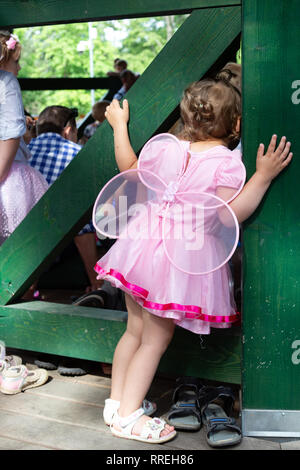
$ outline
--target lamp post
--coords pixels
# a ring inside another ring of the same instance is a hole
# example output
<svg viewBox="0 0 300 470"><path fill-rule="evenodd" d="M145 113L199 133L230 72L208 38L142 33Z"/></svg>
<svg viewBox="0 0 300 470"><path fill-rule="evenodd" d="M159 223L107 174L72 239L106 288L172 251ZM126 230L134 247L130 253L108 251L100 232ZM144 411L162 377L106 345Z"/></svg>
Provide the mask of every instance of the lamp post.
<svg viewBox="0 0 300 470"><path fill-rule="evenodd" d="M88 41L80 41L77 46L77 50L80 54L88 49L89 50L89 54L90 76L92 79L94 76L94 68L93 53L94 49L93 40L96 39L97 35L97 29L93 27L92 23L90 22L89 21L88 26L89 37ZM95 101L95 91L93 88L91 91L91 107L94 105Z"/></svg>

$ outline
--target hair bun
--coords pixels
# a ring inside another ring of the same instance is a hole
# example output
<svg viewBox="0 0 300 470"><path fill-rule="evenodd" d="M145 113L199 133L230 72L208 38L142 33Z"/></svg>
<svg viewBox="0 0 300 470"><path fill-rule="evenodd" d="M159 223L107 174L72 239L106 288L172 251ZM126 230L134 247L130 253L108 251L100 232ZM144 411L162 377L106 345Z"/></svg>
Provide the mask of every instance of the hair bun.
<svg viewBox="0 0 300 470"><path fill-rule="evenodd" d="M235 74L229 69L222 69L216 76L216 80L218 80L222 81L226 84L230 84L231 80L237 74Z"/></svg>

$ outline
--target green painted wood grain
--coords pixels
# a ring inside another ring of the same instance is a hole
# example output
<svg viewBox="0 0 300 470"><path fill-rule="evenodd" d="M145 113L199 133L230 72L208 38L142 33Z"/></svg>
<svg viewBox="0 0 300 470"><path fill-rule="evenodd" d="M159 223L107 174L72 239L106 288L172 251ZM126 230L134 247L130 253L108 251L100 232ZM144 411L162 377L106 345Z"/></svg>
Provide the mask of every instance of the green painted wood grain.
<svg viewBox="0 0 300 470"><path fill-rule="evenodd" d="M111 363L117 342L126 329L127 312L107 311L99 309L43 302L28 302L9 306L0 307L0 338L5 341L7 347L54 354L96 361ZM171 344L160 364L159 370L169 375L188 375L234 383L240 383L240 365L241 343L239 334L215 331L210 335L201 337L178 327Z"/></svg>
<svg viewBox="0 0 300 470"><path fill-rule="evenodd" d="M108 123L104 123L60 176L11 236L0 248L0 304L4 305L15 300L43 272L78 231L90 219L92 206L100 189L117 171L114 156L112 131ZM133 146L136 151L152 136L162 123L174 110L180 101L183 89L192 81L202 77L238 35L241 27L240 7L197 10L192 13L157 57L129 91L127 96L130 104L130 119L129 130Z"/></svg>
<svg viewBox="0 0 300 470"><path fill-rule="evenodd" d="M91 0L87 1L79 0L18 0L14 1L10 0L3 0L1 3L0 23L2 28L9 26L18 27L44 25L49 24L79 22L92 20L96 21L137 17L156 16L170 14L190 13L193 9L202 8L241 5L241 0L190 0L186 1L180 0L165 1L161 0L127 0L126 2L119 0Z"/></svg>
<svg viewBox="0 0 300 470"><path fill-rule="evenodd" d="M267 144L272 134L285 135L292 141L294 158L291 164L272 184L260 208L245 225L244 236L244 285L243 318L244 341L243 354L243 407L249 409L300 409L300 364L293 363L292 356L296 351L292 347L300 337L300 249L299 196L298 192L300 169L299 152L300 104L293 104L292 97L296 90L292 86L295 80L300 80L300 69L299 2L278 0L275 4L266 0L244 0L243 5L243 110L243 153L249 177L255 169L256 148L260 142Z"/></svg>

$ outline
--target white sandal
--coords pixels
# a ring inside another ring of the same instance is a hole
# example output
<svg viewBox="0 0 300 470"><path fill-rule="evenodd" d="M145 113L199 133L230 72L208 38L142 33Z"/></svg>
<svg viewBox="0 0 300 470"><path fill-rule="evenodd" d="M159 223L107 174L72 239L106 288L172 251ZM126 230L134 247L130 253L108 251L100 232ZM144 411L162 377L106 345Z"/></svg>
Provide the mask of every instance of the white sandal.
<svg viewBox="0 0 300 470"><path fill-rule="evenodd" d="M134 426L140 417L145 414L143 408L138 409L127 417L123 418L119 417L118 412L115 412L113 422L110 427L112 434L118 437L139 441L147 443L157 444L166 442L174 438L176 434L175 430L164 436L160 436L161 432L164 430L166 423L163 419L155 418L150 419L145 422L141 431L140 435L132 434L132 430ZM114 424L115 424L122 429L120 430L115 429Z"/></svg>
<svg viewBox="0 0 300 470"><path fill-rule="evenodd" d="M37 387L47 382L48 378L48 374L46 370L40 369L28 370L26 366L21 365L5 368L2 372L2 381L0 391L5 394L16 394L31 388Z"/></svg>
<svg viewBox="0 0 300 470"><path fill-rule="evenodd" d="M110 426L112 423L113 417L115 413L118 409L120 405L120 402L115 400L110 399L106 399L105 402L105 406L103 412L103 418L106 425ZM154 414L157 408L156 404L145 399L146 400L143 400L142 406L145 415L150 416Z"/></svg>

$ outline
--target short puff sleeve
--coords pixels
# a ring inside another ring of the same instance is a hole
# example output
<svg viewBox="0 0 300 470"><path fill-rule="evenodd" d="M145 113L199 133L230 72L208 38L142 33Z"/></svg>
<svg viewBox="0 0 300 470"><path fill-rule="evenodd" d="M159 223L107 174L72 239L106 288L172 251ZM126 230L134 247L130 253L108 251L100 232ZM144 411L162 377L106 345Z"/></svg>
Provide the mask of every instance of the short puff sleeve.
<svg viewBox="0 0 300 470"><path fill-rule="evenodd" d="M246 170L244 164L242 163L240 151L236 150L231 152L230 151L231 155L225 158L223 162L219 165L215 174L215 182L216 186L228 187L238 189L244 184L246 176Z"/></svg>

